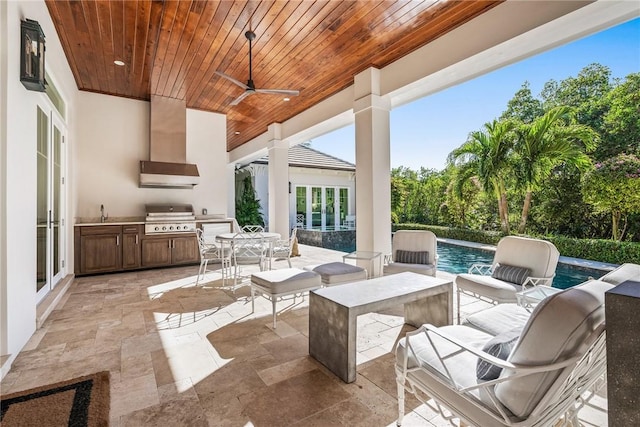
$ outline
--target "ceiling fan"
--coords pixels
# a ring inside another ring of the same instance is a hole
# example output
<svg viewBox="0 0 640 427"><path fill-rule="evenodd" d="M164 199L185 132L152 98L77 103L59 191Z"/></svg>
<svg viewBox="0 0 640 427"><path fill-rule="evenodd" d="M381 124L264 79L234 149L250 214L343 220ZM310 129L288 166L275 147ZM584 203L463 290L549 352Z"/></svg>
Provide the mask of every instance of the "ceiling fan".
<svg viewBox="0 0 640 427"><path fill-rule="evenodd" d="M246 84L245 84L234 78L219 71L215 71L216 74L245 89L245 92L231 102L231 106L238 105L242 100L248 96L256 93L277 94L292 96L299 96L299 90L273 89L262 89L256 88L252 78L252 41L256 38L256 34L250 30L244 33L249 42L249 78Z"/></svg>

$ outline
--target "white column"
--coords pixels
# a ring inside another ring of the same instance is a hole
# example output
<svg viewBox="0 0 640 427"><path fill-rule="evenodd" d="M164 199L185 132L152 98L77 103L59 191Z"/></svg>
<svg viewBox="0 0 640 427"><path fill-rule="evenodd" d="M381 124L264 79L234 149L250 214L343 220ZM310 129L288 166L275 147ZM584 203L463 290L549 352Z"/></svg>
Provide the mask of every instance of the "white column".
<svg viewBox="0 0 640 427"><path fill-rule="evenodd" d="M235 163L227 163L226 170L226 177L227 199L227 217L231 218L235 218L235 203L236 199L235 192Z"/></svg>
<svg viewBox="0 0 640 427"><path fill-rule="evenodd" d="M288 142L281 139L281 125L278 123L269 125L268 130L270 139L267 145L269 162L268 160L269 223L268 226L270 232L275 232L280 234L283 238L287 238L290 229L289 220L289 195L288 191L289 179L288 150L289 152Z"/></svg>
<svg viewBox="0 0 640 427"><path fill-rule="evenodd" d="M390 163L390 121L389 117L390 105L388 98L380 96L380 73L378 69L370 68L355 76L354 93L355 132L356 146L356 250L380 252L384 255L391 252ZM382 273L379 271L374 271L374 277Z"/></svg>

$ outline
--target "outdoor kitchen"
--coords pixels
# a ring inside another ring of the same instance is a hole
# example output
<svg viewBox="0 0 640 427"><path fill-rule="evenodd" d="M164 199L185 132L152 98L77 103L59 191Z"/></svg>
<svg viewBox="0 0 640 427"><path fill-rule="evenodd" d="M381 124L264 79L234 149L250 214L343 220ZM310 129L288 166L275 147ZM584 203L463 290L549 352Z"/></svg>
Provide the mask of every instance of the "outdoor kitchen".
<svg viewBox="0 0 640 427"><path fill-rule="evenodd" d="M233 232L233 220L222 214L196 216L192 204L145 204L145 217L120 217L78 218L74 227L75 263L75 275L82 275L192 264L199 263L199 251L196 236L196 228L200 228L203 223L220 224L220 232Z"/></svg>

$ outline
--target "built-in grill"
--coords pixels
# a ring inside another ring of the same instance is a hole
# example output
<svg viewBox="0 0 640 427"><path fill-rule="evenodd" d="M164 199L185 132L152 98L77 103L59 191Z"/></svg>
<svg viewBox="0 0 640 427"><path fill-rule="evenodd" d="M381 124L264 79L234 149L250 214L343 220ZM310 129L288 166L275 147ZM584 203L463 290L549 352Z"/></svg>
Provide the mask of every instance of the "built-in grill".
<svg viewBox="0 0 640 427"><path fill-rule="evenodd" d="M184 204L149 204L145 206L146 208L146 215L145 234L180 233L184 233L195 232L196 228L195 216L192 205Z"/></svg>

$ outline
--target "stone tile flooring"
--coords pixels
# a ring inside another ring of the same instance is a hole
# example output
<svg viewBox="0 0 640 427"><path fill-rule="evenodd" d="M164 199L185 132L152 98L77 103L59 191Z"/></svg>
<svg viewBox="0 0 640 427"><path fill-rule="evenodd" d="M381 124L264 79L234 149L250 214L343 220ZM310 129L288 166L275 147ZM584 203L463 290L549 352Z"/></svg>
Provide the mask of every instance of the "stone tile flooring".
<svg viewBox="0 0 640 427"><path fill-rule="evenodd" d="M307 299L278 304L280 313L276 331L271 328L271 304L262 298L256 301L256 312L252 315L248 286L233 291L223 285L218 272L209 273L201 286L194 286L197 266L175 268L78 278L41 328L31 338L0 385L3 394L104 370L111 371L111 426L391 426L396 424L397 408L393 348L396 341L412 328L403 324L402 308L360 316L358 320L358 377L353 384L345 384L308 355L308 318ZM430 408L409 397L404 426L443 426L451 424ZM301 245L302 257L291 258L295 267L341 260L342 253ZM581 413L581 421L587 426L603 426L607 424L605 399L597 396ZM463 312L481 309L481 302L463 299ZM274 262L274 268L287 268L286 260Z"/></svg>

